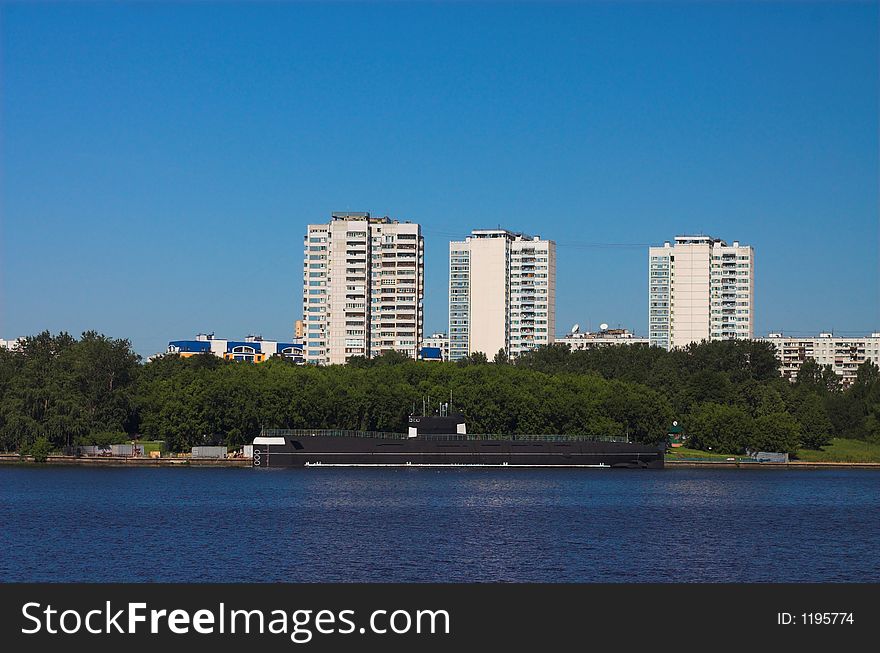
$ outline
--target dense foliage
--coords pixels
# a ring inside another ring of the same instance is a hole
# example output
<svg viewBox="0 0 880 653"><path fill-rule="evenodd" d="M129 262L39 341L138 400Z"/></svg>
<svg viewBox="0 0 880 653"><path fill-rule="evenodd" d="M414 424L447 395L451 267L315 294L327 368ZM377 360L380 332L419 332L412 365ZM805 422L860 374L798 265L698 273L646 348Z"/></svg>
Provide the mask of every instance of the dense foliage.
<svg viewBox="0 0 880 653"><path fill-rule="evenodd" d="M29 449L34 446L43 447L43 438L56 447L67 446L88 440L91 433L114 431L124 438L124 432L136 431L135 391L140 359L132 350L129 341L112 339L90 331L77 340L65 332L54 336L46 332L25 339L20 351L0 350L0 449Z"/></svg>
<svg viewBox="0 0 880 653"><path fill-rule="evenodd" d="M65 333L54 336L46 332L25 340L20 351L0 350L0 449L39 450L73 444L118 442L137 433L143 438L163 440L171 450L186 450L194 444L223 443L235 446L251 440L262 427L355 429L402 432L408 414L430 396L433 407L452 398L453 408L467 415L470 432L627 435L638 441L660 442L675 418L683 425L693 447L740 454L748 449L782 451L820 447L834 437L880 441L880 372L872 363L861 366L856 384L843 391L834 373L807 361L795 384L780 378L771 344L747 341L702 343L674 352L642 346L623 346L573 352L558 344L543 348L511 363L500 353L490 363L482 353L456 363L415 362L397 354L330 367L298 366L279 358L258 365L225 361L207 354L185 359L168 355L143 364L126 340L116 340L88 331L78 340Z"/></svg>

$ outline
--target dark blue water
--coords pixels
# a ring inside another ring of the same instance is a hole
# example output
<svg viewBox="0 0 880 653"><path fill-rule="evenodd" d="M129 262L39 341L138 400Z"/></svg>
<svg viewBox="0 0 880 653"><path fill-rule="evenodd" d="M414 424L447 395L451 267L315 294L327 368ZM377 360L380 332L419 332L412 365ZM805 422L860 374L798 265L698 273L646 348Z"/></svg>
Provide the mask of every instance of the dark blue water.
<svg viewBox="0 0 880 653"><path fill-rule="evenodd" d="M880 581L880 473L875 471L613 470L329 470L0 468L0 581L622 581Z"/></svg>

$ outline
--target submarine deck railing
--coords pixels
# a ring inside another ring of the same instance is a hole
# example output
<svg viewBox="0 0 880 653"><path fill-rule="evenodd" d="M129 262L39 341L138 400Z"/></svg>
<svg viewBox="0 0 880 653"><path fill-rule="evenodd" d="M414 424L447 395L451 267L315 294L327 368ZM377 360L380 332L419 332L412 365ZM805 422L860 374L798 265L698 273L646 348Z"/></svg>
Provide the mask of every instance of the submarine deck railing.
<svg viewBox="0 0 880 653"><path fill-rule="evenodd" d="M501 440L543 442L575 442L588 441L629 443L628 437L622 436L592 435L534 434L427 434L419 437L430 440L441 441L486 441ZM263 429L259 435L263 437L348 437L405 440L409 439L408 435L403 433L331 429Z"/></svg>

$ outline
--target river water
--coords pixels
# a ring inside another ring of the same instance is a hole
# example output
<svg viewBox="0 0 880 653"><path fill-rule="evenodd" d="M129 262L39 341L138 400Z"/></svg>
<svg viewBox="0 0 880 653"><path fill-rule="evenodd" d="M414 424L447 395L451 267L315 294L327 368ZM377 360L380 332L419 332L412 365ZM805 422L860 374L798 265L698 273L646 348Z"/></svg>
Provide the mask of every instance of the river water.
<svg viewBox="0 0 880 653"><path fill-rule="evenodd" d="M0 467L0 581L184 582L286 581L525 582L693 582L880 581L880 472L867 470L781 470L367 469L231 469Z"/></svg>

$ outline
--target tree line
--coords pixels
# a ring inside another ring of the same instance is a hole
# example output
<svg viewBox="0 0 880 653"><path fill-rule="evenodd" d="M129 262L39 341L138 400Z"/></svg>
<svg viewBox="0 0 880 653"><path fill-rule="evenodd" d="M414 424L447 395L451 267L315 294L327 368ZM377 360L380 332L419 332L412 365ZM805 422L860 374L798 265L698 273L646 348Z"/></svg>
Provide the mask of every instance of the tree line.
<svg viewBox="0 0 880 653"><path fill-rule="evenodd" d="M128 342L89 331L77 339L66 333L42 333L24 340L19 350L0 350L0 450L14 450L129 441L133 437L164 441L170 450L183 451L200 444L240 445L251 441L261 428L327 428L403 432L410 412L421 412L423 398L431 397L432 409L451 399L453 410L465 414L470 432L497 434L574 434L626 436L641 442L663 442L674 419L684 427L689 446L732 454L750 450L787 451L821 447L833 437L880 440L880 370L870 362L860 366L855 384L845 390L832 370L806 361L794 384L780 377L771 344L752 341L705 342L670 352L654 347L627 345L572 352L564 345L545 346L510 362L500 351L491 362L481 352L455 363L418 362L394 352L369 360L358 357L345 366L300 366L279 357L260 364L227 361L206 353L188 358L166 355L144 363Z"/></svg>

